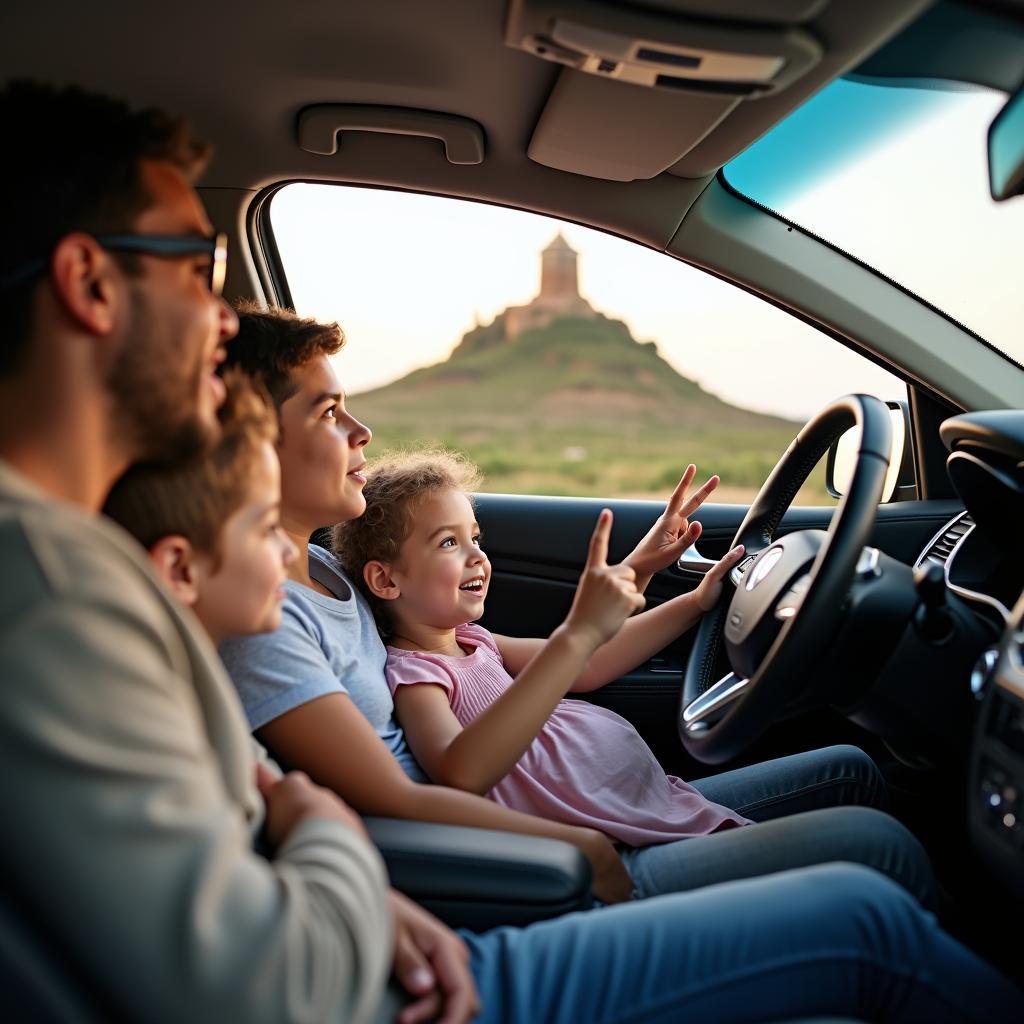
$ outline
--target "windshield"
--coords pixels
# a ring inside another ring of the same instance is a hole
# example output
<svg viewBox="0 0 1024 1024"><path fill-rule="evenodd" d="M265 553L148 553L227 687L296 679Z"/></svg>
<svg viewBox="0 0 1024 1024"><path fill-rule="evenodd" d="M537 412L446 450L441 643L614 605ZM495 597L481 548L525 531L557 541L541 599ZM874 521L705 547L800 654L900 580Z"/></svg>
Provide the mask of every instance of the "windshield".
<svg viewBox="0 0 1024 1024"><path fill-rule="evenodd" d="M724 168L725 180L739 192L876 269L970 329L1017 362L1024 362L1024 289L1021 285L1020 253L1024 243L1024 199L996 203L990 199L987 169L987 128L1007 99L1001 91L917 82L874 84L843 79L837 80Z"/></svg>

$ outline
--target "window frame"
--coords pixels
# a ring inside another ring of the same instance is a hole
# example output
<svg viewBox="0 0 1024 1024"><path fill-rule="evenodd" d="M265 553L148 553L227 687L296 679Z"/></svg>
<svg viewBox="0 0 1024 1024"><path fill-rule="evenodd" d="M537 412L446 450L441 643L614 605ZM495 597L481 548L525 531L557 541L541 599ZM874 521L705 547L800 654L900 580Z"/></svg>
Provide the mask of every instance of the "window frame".
<svg viewBox="0 0 1024 1024"><path fill-rule="evenodd" d="M934 472L940 460L944 467L945 450L938 435L936 415L949 416L965 411L861 344L835 330L800 309L708 267L699 266L671 252L654 249L643 242L601 226L543 211L477 197L363 181L300 177L281 180L263 188L253 197L246 214L246 234L256 270L266 301L293 309L294 303L287 273L273 230L271 212L274 197L290 185L304 184L377 190L481 204L515 212L531 214L602 232L643 248L651 249L738 289L792 317L902 381L910 410L908 435L914 470L914 492L895 497L889 504L905 501L958 498L945 475ZM741 201L794 230L825 245L870 272L944 318L1010 362L1014 361L974 332L905 287L883 275L844 250L783 217L730 186L721 168L713 179Z"/></svg>

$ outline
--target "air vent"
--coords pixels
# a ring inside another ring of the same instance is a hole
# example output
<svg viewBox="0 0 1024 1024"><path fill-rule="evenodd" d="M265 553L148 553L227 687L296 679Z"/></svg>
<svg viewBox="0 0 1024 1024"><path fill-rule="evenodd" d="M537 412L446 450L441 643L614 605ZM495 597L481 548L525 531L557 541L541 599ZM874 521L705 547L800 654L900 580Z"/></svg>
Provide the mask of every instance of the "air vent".
<svg viewBox="0 0 1024 1024"><path fill-rule="evenodd" d="M950 522L931 542L925 552L918 560L917 565L933 563L945 568L953 551L967 533L971 531L975 525L973 518L965 512Z"/></svg>

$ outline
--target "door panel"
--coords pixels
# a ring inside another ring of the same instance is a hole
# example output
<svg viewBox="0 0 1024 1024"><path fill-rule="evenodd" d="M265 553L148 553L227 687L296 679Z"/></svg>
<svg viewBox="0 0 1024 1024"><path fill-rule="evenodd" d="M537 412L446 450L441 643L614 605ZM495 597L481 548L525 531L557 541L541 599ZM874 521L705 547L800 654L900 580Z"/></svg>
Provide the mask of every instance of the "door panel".
<svg viewBox="0 0 1024 1024"><path fill-rule="evenodd" d="M608 561L620 561L640 539L663 508L658 502L480 494L476 498L485 549L494 569L483 625L495 632L521 636L547 636L567 615L586 555L591 532L601 509L609 506L615 514ZM688 633L634 672L586 697L630 719L668 769L690 776L706 773L683 756L675 727L682 668L691 649L692 639ZM899 502L881 507L871 543L909 565L944 523L962 508L954 501ZM705 528L697 546L703 556L717 559L727 550L745 514L745 506L708 504L702 507L698 517ZM647 590L649 606L693 589L700 578L672 567L657 574ZM795 507L783 518L779 533L829 526L832 508ZM829 740L816 735L800 745L810 748Z"/></svg>

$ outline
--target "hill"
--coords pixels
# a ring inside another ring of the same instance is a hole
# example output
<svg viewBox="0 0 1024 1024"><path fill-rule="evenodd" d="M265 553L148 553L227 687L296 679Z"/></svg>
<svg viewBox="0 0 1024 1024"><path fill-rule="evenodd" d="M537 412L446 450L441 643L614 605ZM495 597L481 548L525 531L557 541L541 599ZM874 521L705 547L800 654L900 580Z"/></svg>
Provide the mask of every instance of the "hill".
<svg viewBox="0 0 1024 1024"><path fill-rule="evenodd" d="M486 490L525 493L661 496L674 484L687 461L697 462L700 472L722 474L724 499L752 496L800 425L729 405L674 370L658 353L654 343L636 343L624 323L601 316L590 318L560 317L509 339L502 317L465 335L448 360L413 372L390 385L353 397L354 412L372 425L376 451L419 444L442 444L468 453L486 473Z"/></svg>

